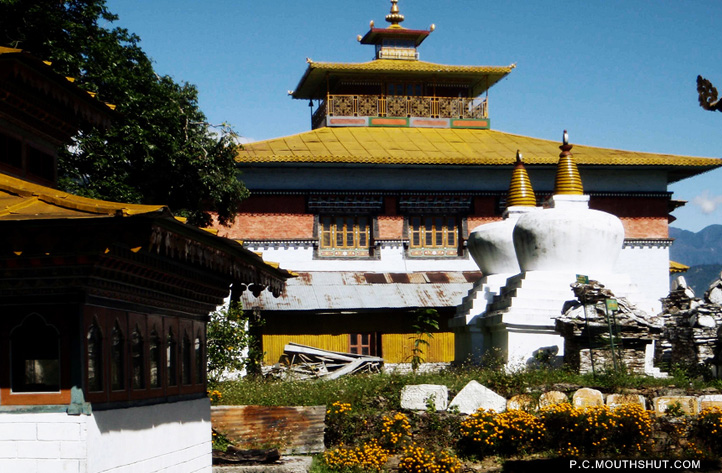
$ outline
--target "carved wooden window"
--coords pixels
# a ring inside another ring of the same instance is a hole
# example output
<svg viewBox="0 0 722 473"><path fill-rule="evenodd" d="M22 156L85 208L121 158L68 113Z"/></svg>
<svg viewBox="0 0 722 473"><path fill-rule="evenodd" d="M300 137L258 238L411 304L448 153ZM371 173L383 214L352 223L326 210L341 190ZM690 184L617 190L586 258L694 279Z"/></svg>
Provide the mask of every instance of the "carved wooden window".
<svg viewBox="0 0 722 473"><path fill-rule="evenodd" d="M149 376L150 388L158 388L162 387L161 365L161 352L162 354L161 338L155 328L151 330L148 340L149 348Z"/></svg>
<svg viewBox="0 0 722 473"><path fill-rule="evenodd" d="M186 331L181 341L181 361L182 383L184 385L190 385L192 382L191 378L192 370L192 360L191 341L189 336Z"/></svg>
<svg viewBox="0 0 722 473"><path fill-rule="evenodd" d="M170 328L167 335L166 352L166 356L167 382L168 386L177 386L178 384L177 379L178 355L178 344L172 328Z"/></svg>
<svg viewBox="0 0 722 473"><path fill-rule="evenodd" d="M140 328L136 325L131 334L131 341L130 345L131 351L132 387L134 389L145 389L145 371L146 367L145 362L143 337Z"/></svg>
<svg viewBox="0 0 722 473"><path fill-rule="evenodd" d="M11 392L16 393L47 393L60 391L60 340L58 328L47 323L44 318L37 314L30 314L23 322L11 332L10 339L11 374Z"/></svg>
<svg viewBox="0 0 722 473"><path fill-rule="evenodd" d="M410 248L456 248L458 245L458 227L456 217L428 216L413 216L409 218Z"/></svg>
<svg viewBox="0 0 722 473"><path fill-rule="evenodd" d="M110 376L111 384L111 390L116 391L125 390L126 386L125 379L125 338L122 330L117 320L111 332L111 355L110 364L111 372Z"/></svg>
<svg viewBox="0 0 722 473"><path fill-rule="evenodd" d="M96 319L90 326L86 334L87 344L87 370L88 392L101 392L105 390L104 381L104 357L102 333L99 327Z"/></svg>
<svg viewBox="0 0 722 473"><path fill-rule="evenodd" d="M369 217L324 216L320 218L320 248L325 249L361 249L370 247L370 240L371 222Z"/></svg>
<svg viewBox="0 0 722 473"><path fill-rule="evenodd" d="M205 367L203 355L203 343L200 334L198 334L195 339L194 353L196 373L196 377L195 382L198 384L203 383L204 377Z"/></svg>

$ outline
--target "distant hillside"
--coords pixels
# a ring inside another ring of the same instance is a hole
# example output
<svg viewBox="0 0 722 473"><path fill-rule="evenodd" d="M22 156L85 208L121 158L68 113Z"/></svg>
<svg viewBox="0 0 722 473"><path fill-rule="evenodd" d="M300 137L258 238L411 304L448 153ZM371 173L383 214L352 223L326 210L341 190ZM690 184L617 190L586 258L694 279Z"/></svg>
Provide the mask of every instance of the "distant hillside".
<svg viewBox="0 0 722 473"><path fill-rule="evenodd" d="M722 225L711 225L696 233L672 227L669 228L669 236L675 240L670 249L670 259L691 266L701 265L722 264Z"/></svg>
<svg viewBox="0 0 722 473"><path fill-rule="evenodd" d="M669 228L670 238L676 239L670 249L670 259L690 266L690 270L682 274L687 282L693 289L698 297L702 297L711 282L718 278L722 268L722 225L711 225L696 233L672 227ZM674 279L677 275L672 275L670 279Z"/></svg>

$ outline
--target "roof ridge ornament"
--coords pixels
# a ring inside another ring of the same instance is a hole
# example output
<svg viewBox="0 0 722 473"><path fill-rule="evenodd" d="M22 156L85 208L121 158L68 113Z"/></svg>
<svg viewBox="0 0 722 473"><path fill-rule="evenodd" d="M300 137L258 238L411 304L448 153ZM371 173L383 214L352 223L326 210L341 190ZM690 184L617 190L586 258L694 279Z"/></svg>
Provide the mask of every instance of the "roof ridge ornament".
<svg viewBox="0 0 722 473"><path fill-rule="evenodd" d="M559 148L563 151L560 154L556 173L554 195L583 195L583 187L577 165L571 152L573 145L569 145L567 130L564 130L562 144Z"/></svg>
<svg viewBox="0 0 722 473"><path fill-rule="evenodd" d="M404 21L405 17L400 12L397 4L399 0L391 0L391 9L389 14L385 18L387 22L391 23L391 28L401 28L400 23Z"/></svg>
<svg viewBox="0 0 722 473"><path fill-rule="evenodd" d="M507 208L514 206L536 207L536 197L531 182L524 164L521 152L517 149L516 162L512 175L506 203Z"/></svg>

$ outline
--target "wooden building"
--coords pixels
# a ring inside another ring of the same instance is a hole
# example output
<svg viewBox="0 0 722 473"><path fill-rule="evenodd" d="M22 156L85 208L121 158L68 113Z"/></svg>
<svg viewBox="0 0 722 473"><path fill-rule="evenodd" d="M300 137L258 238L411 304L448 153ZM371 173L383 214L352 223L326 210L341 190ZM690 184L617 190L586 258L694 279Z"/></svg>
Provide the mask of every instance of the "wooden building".
<svg viewBox="0 0 722 473"><path fill-rule="evenodd" d="M265 289L278 297L290 273L268 264L238 243L188 225L175 218L166 206L121 204L78 197L52 188L56 179L56 149L83 127L100 126L112 119L111 109L54 72L51 66L19 50L0 47L0 311L0 471L65 472L161 471L188 472L211 471L210 403L206 395L206 325L209 314L226 299L233 284L237 297L245 287L258 294Z"/></svg>
<svg viewBox="0 0 722 473"><path fill-rule="evenodd" d="M552 193L560 143L492 130L488 96L491 87L512 72L514 66L454 66L420 61L418 47L434 31L405 29L396 0L392 0L386 28L371 27L359 43L375 47L375 59L364 63L331 63L310 61L292 96L315 105L311 131L244 145L236 160L252 196L242 204L234 226L220 231L290 269L307 275L293 282L278 301L263 297L245 301L265 318L264 343L269 364L275 362L284 339L335 350L366 351L386 357L387 362L403 362L412 340L411 317L421 307L435 308L441 313L444 336L434 337L427 361L452 361L455 357L441 348L453 335L447 325L479 273L465 246L471 228L500 219L517 150L522 151L539 203ZM592 208L616 214L625 225L625 242L617 271L630 274L638 285L642 307L653 312L668 289L670 211L682 203L674 201L667 185L720 166L718 159L644 153L577 145L573 149ZM467 276L462 288L451 287Z"/></svg>

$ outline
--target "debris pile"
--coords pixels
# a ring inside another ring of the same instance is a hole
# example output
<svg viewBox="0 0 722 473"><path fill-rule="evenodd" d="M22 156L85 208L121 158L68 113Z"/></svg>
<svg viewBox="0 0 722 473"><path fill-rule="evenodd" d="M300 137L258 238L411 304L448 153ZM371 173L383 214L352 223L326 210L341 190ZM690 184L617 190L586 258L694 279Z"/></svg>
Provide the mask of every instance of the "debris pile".
<svg viewBox="0 0 722 473"><path fill-rule="evenodd" d="M381 371L383 364L383 358L349 353L334 352L289 342L284 348L283 362L264 369L264 375L282 379L309 379L313 378L328 379L335 379L344 375L362 372L376 373Z"/></svg>
<svg viewBox="0 0 722 473"><path fill-rule="evenodd" d="M672 290L667 298L662 299L664 311L663 315L665 322L665 342L662 347L664 352L662 357L685 366L693 366L704 365L711 369L716 376L722 375L718 367L722 363L722 359L719 340L722 323L722 273L719 279L713 282L705 293L704 299L696 298L692 289L688 287L684 278L680 276L673 282Z"/></svg>
<svg viewBox="0 0 722 473"><path fill-rule="evenodd" d="M625 298L617 297L601 283L592 280L587 283L573 283L571 287L578 300L568 302L562 315L556 319L556 329L565 339L564 363L583 373L613 366L624 366L632 372L662 375L652 365L653 344L660 338L664 327L662 319L657 316L651 316L638 309Z"/></svg>

